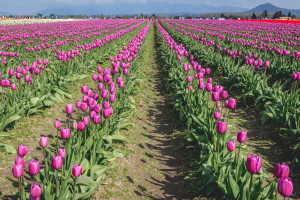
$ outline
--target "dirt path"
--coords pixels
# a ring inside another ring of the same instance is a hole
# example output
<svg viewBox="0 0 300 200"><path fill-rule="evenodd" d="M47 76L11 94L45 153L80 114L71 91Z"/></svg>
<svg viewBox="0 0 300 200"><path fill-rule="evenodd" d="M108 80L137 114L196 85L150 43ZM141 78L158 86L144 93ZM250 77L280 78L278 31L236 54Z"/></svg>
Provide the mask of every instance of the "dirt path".
<svg viewBox="0 0 300 200"><path fill-rule="evenodd" d="M132 122L137 126L122 133L126 136L128 143L120 147L125 155L125 158L117 159L114 163L116 166L114 170L110 172L106 185L95 195L95 199L181 199L186 198L185 188L182 181L184 174L182 174L183 170L187 167L184 160L186 157L183 147L184 138L179 133L173 132L176 122L172 121L172 111L173 109L169 103L169 99L164 92L165 90L160 73L157 50L155 46L155 34L154 27L150 27L150 38L143 44L147 46L142 65L143 70L141 71L140 92L135 98L137 104L136 115L131 118Z"/></svg>

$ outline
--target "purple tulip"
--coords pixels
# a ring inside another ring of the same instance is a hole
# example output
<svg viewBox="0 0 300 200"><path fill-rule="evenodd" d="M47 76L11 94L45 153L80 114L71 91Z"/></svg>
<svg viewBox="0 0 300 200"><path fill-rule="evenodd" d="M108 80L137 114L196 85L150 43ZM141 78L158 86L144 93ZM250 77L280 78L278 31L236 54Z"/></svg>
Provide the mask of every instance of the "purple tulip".
<svg viewBox="0 0 300 200"><path fill-rule="evenodd" d="M27 154L29 150L28 150L27 146L23 145L19 145L18 148L17 153L18 155L23 157L27 155L25 154Z"/></svg>
<svg viewBox="0 0 300 200"><path fill-rule="evenodd" d="M187 76L186 80L187 82L191 82L192 80L191 76Z"/></svg>
<svg viewBox="0 0 300 200"><path fill-rule="evenodd" d="M218 133L222 134L226 132L226 128L227 124L226 123L222 121L218 121L216 127Z"/></svg>
<svg viewBox="0 0 300 200"><path fill-rule="evenodd" d="M220 112L216 112L218 111L214 112L214 116L213 114L214 119L218 120L221 116Z"/></svg>
<svg viewBox="0 0 300 200"><path fill-rule="evenodd" d="M217 92L213 92L212 95L212 100L214 101L218 101L219 99L219 93Z"/></svg>
<svg viewBox="0 0 300 200"><path fill-rule="evenodd" d="M83 102L82 102L80 107L82 111L86 111L88 108L87 104Z"/></svg>
<svg viewBox="0 0 300 200"><path fill-rule="evenodd" d="M280 165L279 162L276 167L275 174L276 177L279 178L284 178L288 177L289 173L289 169L288 165L284 163Z"/></svg>
<svg viewBox="0 0 300 200"><path fill-rule="evenodd" d="M28 168L29 172L31 175L35 175L39 173L40 171L40 169L39 162L35 160L31 160L29 163Z"/></svg>
<svg viewBox="0 0 300 200"><path fill-rule="evenodd" d="M44 148L48 145L48 138L49 137L41 136L40 141L40 146Z"/></svg>
<svg viewBox="0 0 300 200"><path fill-rule="evenodd" d="M103 89L101 95L102 97L103 98L107 98L108 94L108 90L104 89L104 91Z"/></svg>
<svg viewBox="0 0 300 200"><path fill-rule="evenodd" d="M247 158L246 165L246 167L249 173L254 174L260 173L259 172L261 168L261 157L255 156L251 154L249 154Z"/></svg>
<svg viewBox="0 0 300 200"><path fill-rule="evenodd" d="M61 169L62 165L62 158L59 156L54 156L52 160L52 167L57 170L60 169Z"/></svg>
<svg viewBox="0 0 300 200"><path fill-rule="evenodd" d="M73 105L71 104L67 104L66 107L66 113L70 115L71 114L73 113Z"/></svg>
<svg viewBox="0 0 300 200"><path fill-rule="evenodd" d="M287 197L291 196L293 192L293 184L290 178L286 177L284 178L279 178L278 183L278 191L282 196Z"/></svg>
<svg viewBox="0 0 300 200"><path fill-rule="evenodd" d="M82 171L82 166L79 164L75 164L73 167L72 171L72 175L75 177L79 177L81 175Z"/></svg>
<svg viewBox="0 0 300 200"><path fill-rule="evenodd" d="M23 166L24 168L25 166L25 161L23 157L19 156L18 156L15 161L15 164L19 164Z"/></svg>
<svg viewBox="0 0 300 200"><path fill-rule="evenodd" d="M85 125L85 126L89 125L89 117L87 116L86 115L83 119L83 121Z"/></svg>
<svg viewBox="0 0 300 200"><path fill-rule="evenodd" d="M213 84L210 83L206 84L205 88L207 92L211 92L212 90L212 85Z"/></svg>
<svg viewBox="0 0 300 200"><path fill-rule="evenodd" d="M86 85L82 85L84 86L81 86L81 91L84 95L85 94L87 93L88 87Z"/></svg>
<svg viewBox="0 0 300 200"><path fill-rule="evenodd" d="M85 123L83 121L79 121L77 125L77 129L81 131L85 129Z"/></svg>
<svg viewBox="0 0 300 200"><path fill-rule="evenodd" d="M21 178L19 177L23 176L24 172L24 168L23 165L19 164L15 164L12 168L12 172L14 177L17 178Z"/></svg>
<svg viewBox="0 0 300 200"><path fill-rule="evenodd" d="M233 109L236 107L236 100L233 98L229 98L228 101L228 108Z"/></svg>
<svg viewBox="0 0 300 200"><path fill-rule="evenodd" d="M70 130L66 128L62 128L64 129L61 129L61 136L63 139L67 139L70 138Z"/></svg>
<svg viewBox="0 0 300 200"><path fill-rule="evenodd" d="M229 152L230 151L231 152L235 150L236 146L236 145L235 141L231 140L229 140L227 144L227 148Z"/></svg>
<svg viewBox="0 0 300 200"><path fill-rule="evenodd" d="M59 148L58 153L58 157L59 155L62 159L66 157L66 153L64 148Z"/></svg>
<svg viewBox="0 0 300 200"><path fill-rule="evenodd" d="M54 127L57 129L58 129L62 126L61 125L60 121L56 120L54 123Z"/></svg>
<svg viewBox="0 0 300 200"><path fill-rule="evenodd" d="M95 124L99 124L101 120L101 119L100 115L96 114L93 119L93 123Z"/></svg>
<svg viewBox="0 0 300 200"><path fill-rule="evenodd" d="M240 130L237 135L237 141L240 143L244 143L246 141L247 137L247 132L243 130Z"/></svg>
<svg viewBox="0 0 300 200"><path fill-rule="evenodd" d="M221 92L221 98L223 99L227 99L228 95L228 92L224 90Z"/></svg>

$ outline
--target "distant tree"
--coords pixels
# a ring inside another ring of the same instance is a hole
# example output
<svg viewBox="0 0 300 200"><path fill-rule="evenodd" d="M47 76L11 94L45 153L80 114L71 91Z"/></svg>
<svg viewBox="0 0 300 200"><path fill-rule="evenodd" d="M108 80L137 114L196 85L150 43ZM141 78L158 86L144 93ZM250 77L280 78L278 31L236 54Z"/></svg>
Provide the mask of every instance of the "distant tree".
<svg viewBox="0 0 300 200"><path fill-rule="evenodd" d="M266 10L264 10L261 17L266 18L268 17L268 11Z"/></svg>
<svg viewBox="0 0 300 200"><path fill-rule="evenodd" d="M225 18L224 12L223 14L222 12L220 17L222 18Z"/></svg>
<svg viewBox="0 0 300 200"><path fill-rule="evenodd" d="M179 19L181 17L178 16L174 16L174 19Z"/></svg>
<svg viewBox="0 0 300 200"><path fill-rule="evenodd" d="M296 17L294 13L292 16L292 19L296 19Z"/></svg>
<svg viewBox="0 0 300 200"><path fill-rule="evenodd" d="M291 12L289 12L288 15L288 17L292 17Z"/></svg>
<svg viewBox="0 0 300 200"><path fill-rule="evenodd" d="M192 17L190 16L186 16L185 19L192 19Z"/></svg>
<svg viewBox="0 0 300 200"><path fill-rule="evenodd" d="M253 12L251 19L257 19L257 17L255 13Z"/></svg>
<svg viewBox="0 0 300 200"><path fill-rule="evenodd" d="M282 11L278 11L274 13L273 18L273 19L277 19L283 16Z"/></svg>

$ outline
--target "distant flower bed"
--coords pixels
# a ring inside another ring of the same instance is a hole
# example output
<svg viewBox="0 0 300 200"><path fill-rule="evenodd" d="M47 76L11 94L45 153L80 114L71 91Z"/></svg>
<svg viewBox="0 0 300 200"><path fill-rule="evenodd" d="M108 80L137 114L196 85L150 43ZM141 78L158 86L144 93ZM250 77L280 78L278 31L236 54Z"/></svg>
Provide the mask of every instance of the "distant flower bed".
<svg viewBox="0 0 300 200"><path fill-rule="evenodd" d="M75 21L75 19L0 19L0 25L8 25L19 24L23 24L40 23L47 23L56 22L71 21ZM76 20L78 20L77 18Z"/></svg>

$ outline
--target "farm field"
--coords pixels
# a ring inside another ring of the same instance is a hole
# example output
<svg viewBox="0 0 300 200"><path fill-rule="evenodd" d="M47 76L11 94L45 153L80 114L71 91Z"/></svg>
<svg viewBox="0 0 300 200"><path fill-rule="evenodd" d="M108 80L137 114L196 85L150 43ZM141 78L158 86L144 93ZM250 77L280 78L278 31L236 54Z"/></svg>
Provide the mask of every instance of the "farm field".
<svg viewBox="0 0 300 200"><path fill-rule="evenodd" d="M115 20L85 20L73 21L51 20L13 21L0 21L0 73L1 81L0 100L0 199L197 199L300 199L300 24L252 20L191 20L161 19L119 19Z"/></svg>

